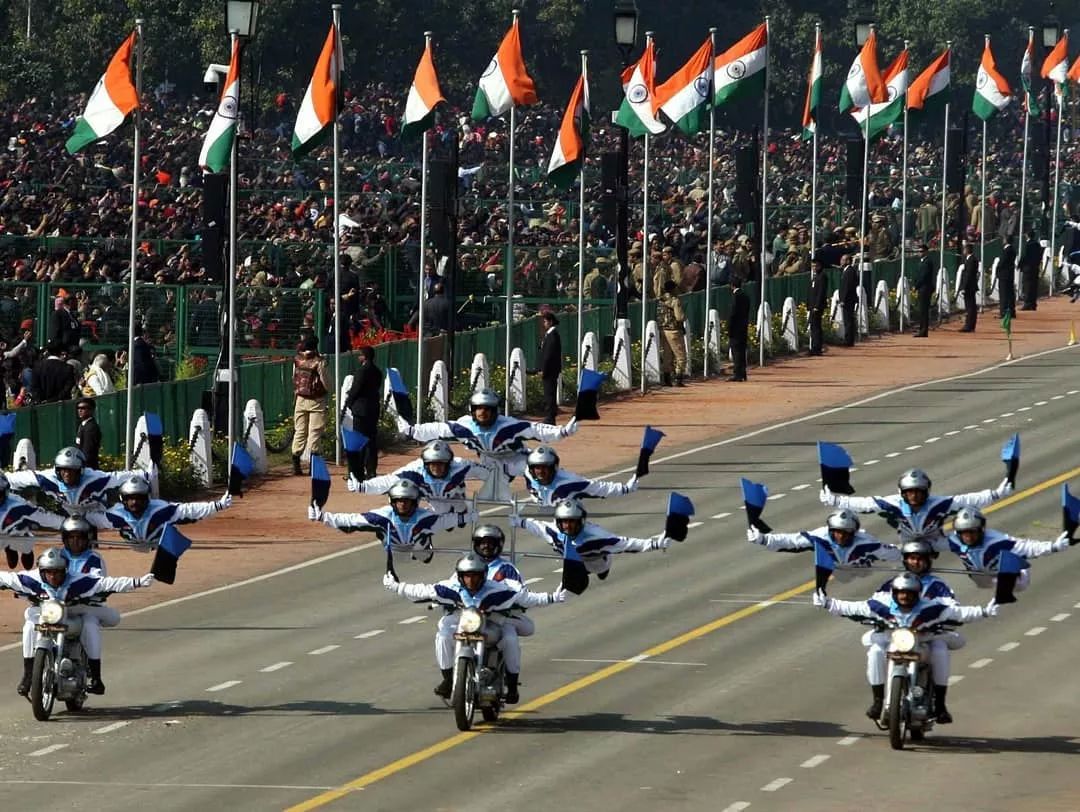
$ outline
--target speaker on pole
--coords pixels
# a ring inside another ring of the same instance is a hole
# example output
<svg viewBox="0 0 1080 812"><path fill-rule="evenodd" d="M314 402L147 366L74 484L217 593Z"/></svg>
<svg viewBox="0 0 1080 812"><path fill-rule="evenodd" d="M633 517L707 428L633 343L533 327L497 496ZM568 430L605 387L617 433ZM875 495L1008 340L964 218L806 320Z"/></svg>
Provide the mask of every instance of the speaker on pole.
<svg viewBox="0 0 1080 812"><path fill-rule="evenodd" d="M861 137L848 139L846 145L845 201L854 207L861 208L862 204L864 149L864 141Z"/></svg>
<svg viewBox="0 0 1080 812"><path fill-rule="evenodd" d="M209 281L216 283L225 280L225 245L227 233L227 173L205 175L204 179L201 217L200 234L203 263Z"/></svg>
<svg viewBox="0 0 1080 812"><path fill-rule="evenodd" d="M617 193L620 157L618 152L609 151L601 154L601 223L608 232L614 234L616 229L617 213Z"/></svg>
<svg viewBox="0 0 1080 812"><path fill-rule="evenodd" d="M736 160L735 164L736 176L735 203L741 214L742 222L752 222L756 216L758 196L760 164L756 142L753 146L742 146L736 152Z"/></svg>

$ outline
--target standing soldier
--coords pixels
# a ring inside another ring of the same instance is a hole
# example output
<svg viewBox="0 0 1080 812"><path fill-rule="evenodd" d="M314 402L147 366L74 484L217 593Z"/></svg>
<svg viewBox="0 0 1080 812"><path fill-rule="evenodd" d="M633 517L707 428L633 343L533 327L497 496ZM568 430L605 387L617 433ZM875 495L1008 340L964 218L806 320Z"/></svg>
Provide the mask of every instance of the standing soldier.
<svg viewBox="0 0 1080 812"><path fill-rule="evenodd" d="M1015 276L1017 253L1015 246L1015 238L1009 234L1004 237L1004 243L997 273L999 292L999 315L1003 318L1008 314L1010 318L1015 318L1016 306Z"/></svg>
<svg viewBox="0 0 1080 812"><path fill-rule="evenodd" d="M823 330L822 326L823 316L828 306L828 290L827 279L823 271L823 260L819 257L815 257L812 262L808 305L809 317L810 355L823 355Z"/></svg>
<svg viewBox="0 0 1080 812"><path fill-rule="evenodd" d="M919 246L919 253L920 257L917 276L915 278L915 286L918 297L918 327L913 337L928 337L930 306L936 275L936 270L933 259L930 255L928 243L922 242Z"/></svg>
<svg viewBox="0 0 1080 812"><path fill-rule="evenodd" d="M963 268L961 274L961 287L965 301L965 322L960 332L974 332L976 326L978 311L979 262L975 256L972 243L966 240L963 245Z"/></svg>
<svg viewBox="0 0 1080 812"><path fill-rule="evenodd" d="M675 385L680 387L685 386L686 368L686 355L684 339L684 328L685 316L681 301L676 294L678 286L674 280L668 279L664 285L657 302L656 319L660 334L660 348L663 383L666 387L672 385L673 377Z"/></svg>
<svg viewBox="0 0 1080 812"><path fill-rule="evenodd" d="M328 393L331 389L327 361L318 351L318 342L313 336L304 340L298 353L294 359L293 382L295 399L293 420L295 432L292 447L292 463L294 475L302 475L301 464L302 455L310 456L315 450L325 430L328 411Z"/></svg>
<svg viewBox="0 0 1080 812"><path fill-rule="evenodd" d="M1036 237L1035 230L1028 232L1028 237L1021 260L1024 302L1021 310L1037 310L1039 268L1043 249Z"/></svg>
<svg viewBox="0 0 1080 812"><path fill-rule="evenodd" d="M742 289L742 279L737 275L732 275L730 283L732 294L731 308L727 323L730 350L733 363L732 381L747 381L746 370L747 358L748 333L750 314L750 302L748 297Z"/></svg>
<svg viewBox="0 0 1080 812"><path fill-rule="evenodd" d="M841 260L841 276L839 290L839 297L842 310L844 327L844 345L849 347L854 346L856 333L856 309L858 302L859 275L852 261L851 255L845 255Z"/></svg>

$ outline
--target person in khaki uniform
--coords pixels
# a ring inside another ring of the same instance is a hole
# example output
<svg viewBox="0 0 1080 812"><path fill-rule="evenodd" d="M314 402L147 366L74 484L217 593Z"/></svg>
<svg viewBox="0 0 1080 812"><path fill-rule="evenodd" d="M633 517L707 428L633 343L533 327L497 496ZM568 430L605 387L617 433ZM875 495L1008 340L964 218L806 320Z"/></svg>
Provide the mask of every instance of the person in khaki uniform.
<svg viewBox="0 0 1080 812"><path fill-rule="evenodd" d="M328 411L328 394L332 388L328 373L327 360L319 354L317 339L308 336L302 343L294 362L293 382L295 398L293 421L295 430L292 448L293 475L302 475L301 464L302 457L310 458L325 430Z"/></svg>
<svg viewBox="0 0 1080 812"><path fill-rule="evenodd" d="M628 252L628 262L630 266L630 276L636 289L631 293L631 297L640 299L643 288L643 281L644 269L642 247L640 241L635 241Z"/></svg>
<svg viewBox="0 0 1080 812"><path fill-rule="evenodd" d="M674 256L674 252L672 246L665 246L661 251L654 278L654 297L659 299L663 293L665 284L669 280L674 281L677 286L681 286L683 274L683 266Z"/></svg>
<svg viewBox="0 0 1080 812"><path fill-rule="evenodd" d="M681 301L676 294L678 286L672 279L664 283L664 288L657 300L656 320L659 333L660 345L661 367L664 385L671 386L674 378L675 386L685 386L687 356L684 341L684 329L685 315Z"/></svg>

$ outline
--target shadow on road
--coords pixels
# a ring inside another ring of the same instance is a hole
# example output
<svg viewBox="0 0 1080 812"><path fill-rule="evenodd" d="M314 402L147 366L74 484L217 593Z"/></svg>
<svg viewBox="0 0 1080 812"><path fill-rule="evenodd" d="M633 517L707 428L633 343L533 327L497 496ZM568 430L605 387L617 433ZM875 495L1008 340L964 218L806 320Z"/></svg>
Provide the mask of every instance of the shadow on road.
<svg viewBox="0 0 1080 812"><path fill-rule="evenodd" d="M61 713L54 717L53 723L75 724L86 723L99 723L104 720L165 720L207 717L254 716L285 716L294 715L317 716L371 716L445 714L445 710L435 709L388 709L361 702L342 702L323 700L301 700L284 703L247 706L203 700L188 700L166 706L156 705L117 707L88 707L80 713Z"/></svg>
<svg viewBox="0 0 1080 812"><path fill-rule="evenodd" d="M524 716L505 719L496 726L495 732L521 733L608 732L626 733L695 735L722 734L741 736L794 736L828 738L841 738L852 732L837 723L809 720L781 720L739 723L729 723L712 717L696 716L671 716L647 719L633 719L622 714L598 713L564 717L529 718Z"/></svg>
<svg viewBox="0 0 1080 812"><path fill-rule="evenodd" d="M1070 736L1051 736L1016 738L947 737L939 736L929 736L918 748L936 751L946 751L950 754L961 754L984 755L990 753L1020 753L1076 755L1080 754L1080 739Z"/></svg>

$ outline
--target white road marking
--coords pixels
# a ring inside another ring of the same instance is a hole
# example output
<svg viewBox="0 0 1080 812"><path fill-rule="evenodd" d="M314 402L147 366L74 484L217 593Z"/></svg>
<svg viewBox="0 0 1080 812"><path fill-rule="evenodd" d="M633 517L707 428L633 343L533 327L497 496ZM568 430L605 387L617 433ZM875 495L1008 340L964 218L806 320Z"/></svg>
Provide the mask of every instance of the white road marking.
<svg viewBox="0 0 1080 812"><path fill-rule="evenodd" d="M290 661L281 661L260 669L260 673L272 673L290 666L294 663Z"/></svg>
<svg viewBox="0 0 1080 812"><path fill-rule="evenodd" d="M941 438L939 435L934 437L928 438L923 442L926 444L930 444L938 442Z"/></svg>
<svg viewBox="0 0 1080 812"><path fill-rule="evenodd" d="M755 604L763 608L767 608L773 606L775 602L771 600L764 600L759 602Z"/></svg>
<svg viewBox="0 0 1080 812"><path fill-rule="evenodd" d="M130 720L116 722L91 731L92 734L103 734L115 731L131 724Z"/></svg>
<svg viewBox="0 0 1080 812"><path fill-rule="evenodd" d="M1021 407L1016 410L1019 414L1019 412L1023 412L1031 410L1031 406L1024 406L1026 407Z"/></svg>
<svg viewBox="0 0 1080 812"><path fill-rule="evenodd" d="M1048 401L1042 400L1044 401L1038 401L1034 403L1034 406L1043 406L1048 404Z"/></svg>
<svg viewBox="0 0 1080 812"><path fill-rule="evenodd" d="M1006 418L1014 416L1015 412L1005 412L1007 413L1003 413L999 416L1002 418Z"/></svg>
<svg viewBox="0 0 1080 812"><path fill-rule="evenodd" d="M1080 393L1080 390L1068 390L1066 394L1069 395L1074 395Z"/></svg>
<svg viewBox="0 0 1080 812"><path fill-rule="evenodd" d="M900 456L900 452L890 452L885 455L886 458L894 458Z"/></svg>
<svg viewBox="0 0 1080 812"><path fill-rule="evenodd" d="M799 601L795 600L769 601L764 602L759 600L749 599L710 599L709 602L716 603L723 603L749 605L751 604L768 606L779 605L787 605L805 607L807 604L805 600Z"/></svg>
<svg viewBox="0 0 1080 812"><path fill-rule="evenodd" d="M781 499L787 494L784 493L777 493L773 494L769 494L768 499L769 501L773 501Z"/></svg>
<svg viewBox="0 0 1080 812"><path fill-rule="evenodd" d="M55 780L51 778L47 780L15 779L0 779L0 784L13 785L48 785L125 788L163 788L172 789L177 788L190 789L267 789L290 790L330 790L336 788L328 786L292 785L234 784L162 783L104 782Z"/></svg>
<svg viewBox="0 0 1080 812"><path fill-rule="evenodd" d="M914 444L916 445L907 446L904 450L910 451L917 450L921 448L921 444Z"/></svg>
<svg viewBox="0 0 1080 812"><path fill-rule="evenodd" d="M792 487L791 490L796 491L800 491L809 487L810 487L810 483L803 483L805 484L800 484Z"/></svg>
<svg viewBox="0 0 1080 812"><path fill-rule="evenodd" d="M827 754L818 754L806 760L800 765L802 768L811 769L816 767L828 760L831 756Z"/></svg>
<svg viewBox="0 0 1080 812"><path fill-rule="evenodd" d="M741 801L733 803L721 810L721 812L741 812L751 806L750 802Z"/></svg>
<svg viewBox="0 0 1080 812"><path fill-rule="evenodd" d="M998 647L997 651L1004 652L1008 652L1014 650L1020 646L1020 642L1008 642Z"/></svg>
<svg viewBox="0 0 1080 812"><path fill-rule="evenodd" d="M1037 626L1030 629L1025 632L1025 636L1036 636L1040 634L1046 630L1046 627Z"/></svg>
<svg viewBox="0 0 1080 812"><path fill-rule="evenodd" d="M987 424L991 423L996 422L997 418L988 418L983 420L982 421L983 424Z"/></svg>
<svg viewBox="0 0 1080 812"><path fill-rule="evenodd" d="M699 522L694 522L690 523L687 525L687 529L692 529L703 525L704 523L705 522L697 521Z"/></svg>
<svg viewBox="0 0 1080 812"><path fill-rule="evenodd" d="M243 683L241 680L230 680L208 688L207 687L206 692L218 692Z"/></svg>
<svg viewBox="0 0 1080 812"><path fill-rule="evenodd" d="M974 424L964 425L963 430L969 430L976 429L978 425Z"/></svg>
<svg viewBox="0 0 1080 812"><path fill-rule="evenodd" d="M354 636L354 639L369 639L379 635L386 631L382 629L378 629L362 633Z"/></svg>
<svg viewBox="0 0 1080 812"><path fill-rule="evenodd" d="M869 466L874 465L880 462L880 460L878 459L873 459L871 460L867 460L864 464L865 466Z"/></svg>
<svg viewBox="0 0 1080 812"><path fill-rule="evenodd" d="M850 746L855 744L860 740L861 736L857 735L851 735L841 739L837 741L837 745L842 746Z"/></svg>
<svg viewBox="0 0 1080 812"><path fill-rule="evenodd" d="M965 676L961 675L951 675L948 679L948 685L951 686L963 680Z"/></svg>
<svg viewBox="0 0 1080 812"><path fill-rule="evenodd" d="M954 436L960 433L960 430L952 430L945 432L945 436Z"/></svg>
<svg viewBox="0 0 1080 812"><path fill-rule="evenodd" d="M552 658L551 662L569 662L600 664L628 663L679 666L702 667L708 666L709 663L699 662L664 661L651 659L646 655L637 655L634 657L623 659L601 659L579 658Z"/></svg>
<svg viewBox="0 0 1080 812"><path fill-rule="evenodd" d="M65 748L68 747L68 744L54 744L32 752L27 755L31 757L44 756Z"/></svg>
<svg viewBox="0 0 1080 812"><path fill-rule="evenodd" d="M1080 609L1080 602L1079 602L1075 604L1074 603L1074 608Z"/></svg>
<svg viewBox="0 0 1080 812"><path fill-rule="evenodd" d="M543 577L536 577L532 578L526 579L524 583L528 585L544 580Z"/></svg>
<svg viewBox="0 0 1080 812"><path fill-rule="evenodd" d="M1065 396L1060 394L1051 397L1051 400L1059 400L1064 398Z"/></svg>
<svg viewBox="0 0 1080 812"><path fill-rule="evenodd" d="M408 625L425 622L427 618L423 615L417 615L399 621L399 625Z"/></svg>
<svg viewBox="0 0 1080 812"><path fill-rule="evenodd" d="M713 519L721 519L729 517L732 514L729 512L721 512L710 517Z"/></svg>
<svg viewBox="0 0 1080 812"><path fill-rule="evenodd" d="M993 662L993 658L982 658L970 664L969 668L976 669L980 669L988 665Z"/></svg>
<svg viewBox="0 0 1080 812"><path fill-rule="evenodd" d="M778 790L792 782L793 779L784 777L773 780L761 788L761 792L773 792Z"/></svg>
<svg viewBox="0 0 1080 812"><path fill-rule="evenodd" d="M316 656L328 653L341 647L336 644L331 644L309 651L307 655Z"/></svg>
<svg viewBox="0 0 1080 812"><path fill-rule="evenodd" d="M1051 622L1059 622L1063 621L1067 619L1071 616L1071 613L1060 613L1049 618Z"/></svg>
<svg viewBox="0 0 1080 812"><path fill-rule="evenodd" d="M561 567L552 571L553 574L557 574L562 573L563 569Z"/></svg>

